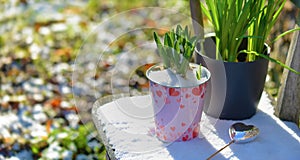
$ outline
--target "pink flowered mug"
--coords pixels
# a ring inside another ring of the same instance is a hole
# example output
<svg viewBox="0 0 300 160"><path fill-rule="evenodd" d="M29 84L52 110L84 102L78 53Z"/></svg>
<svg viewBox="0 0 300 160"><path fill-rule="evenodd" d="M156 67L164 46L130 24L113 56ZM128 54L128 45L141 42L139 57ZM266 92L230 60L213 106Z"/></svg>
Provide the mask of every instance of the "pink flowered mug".
<svg viewBox="0 0 300 160"><path fill-rule="evenodd" d="M206 80L201 80L198 85L192 86L179 86L173 87L156 81L151 79L149 75L153 68L149 69L146 74L150 82L150 90L154 112L155 114L154 118L155 124L155 133L157 137L161 140L165 142L182 141L187 141L199 136L199 123L201 119L203 109L205 93L206 93L206 88L210 75L209 71L206 68L202 67L202 75L206 75Z"/></svg>

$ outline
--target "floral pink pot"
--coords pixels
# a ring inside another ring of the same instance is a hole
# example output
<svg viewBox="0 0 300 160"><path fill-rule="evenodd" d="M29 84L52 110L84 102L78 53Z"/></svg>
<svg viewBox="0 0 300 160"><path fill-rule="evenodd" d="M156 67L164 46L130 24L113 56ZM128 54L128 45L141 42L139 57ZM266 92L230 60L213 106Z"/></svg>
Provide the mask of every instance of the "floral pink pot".
<svg viewBox="0 0 300 160"><path fill-rule="evenodd" d="M199 136L199 123L201 119L204 104L204 100L206 89L207 83L210 77L210 73L207 69L203 67L204 72L202 72L202 75L207 75L206 80L199 81L199 84L191 86L173 87L156 81L151 79L147 71L147 76L150 81L150 90L155 116L154 115L155 125L155 133L157 137L161 140L165 142L182 141L187 141Z"/></svg>

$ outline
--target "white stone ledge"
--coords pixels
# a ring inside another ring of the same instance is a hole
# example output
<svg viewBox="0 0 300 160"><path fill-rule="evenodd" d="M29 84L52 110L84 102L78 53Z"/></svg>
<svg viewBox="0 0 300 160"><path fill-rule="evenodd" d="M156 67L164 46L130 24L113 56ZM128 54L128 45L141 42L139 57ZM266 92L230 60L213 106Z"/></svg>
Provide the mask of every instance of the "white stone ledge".
<svg viewBox="0 0 300 160"><path fill-rule="evenodd" d="M151 114L152 110L148 96L138 96L140 97L123 98L110 102L111 98L99 99L93 107L93 119L103 142L105 145L109 154L112 159L129 160L147 160L151 159L156 160L186 160L205 159L229 142L228 129L231 125L238 121L220 120L207 116L204 114L200 123L202 135L195 139L187 142L176 142L169 144L165 144L154 137L152 131L154 127L153 120L150 115L148 118L140 118L128 115L128 109L131 113L134 108L126 107L135 105L136 111L140 110L147 114ZM295 160L300 158L300 130L294 123L281 121L277 117L273 115L274 109L265 93L263 93L256 115L251 118L240 122L256 125L260 130L260 135L253 142L242 144L233 144L217 155L214 159L245 159L249 160L270 159L284 159Z"/></svg>

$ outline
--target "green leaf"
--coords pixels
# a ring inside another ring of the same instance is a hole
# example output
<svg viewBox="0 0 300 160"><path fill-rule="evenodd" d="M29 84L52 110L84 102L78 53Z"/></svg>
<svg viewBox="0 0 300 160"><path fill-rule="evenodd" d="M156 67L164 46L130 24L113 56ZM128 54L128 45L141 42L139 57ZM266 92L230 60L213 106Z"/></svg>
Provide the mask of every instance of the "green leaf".
<svg viewBox="0 0 300 160"><path fill-rule="evenodd" d="M201 76L202 72L201 74L202 68L201 64L199 64L198 70L196 72L196 76L199 81L201 78Z"/></svg>
<svg viewBox="0 0 300 160"><path fill-rule="evenodd" d="M157 45L159 55L162 59L164 66L168 68L169 66L170 68L170 62L169 58L167 54L167 52L164 48L164 47L161 42L157 34L155 33L157 32L152 33L154 34L154 38Z"/></svg>
<svg viewBox="0 0 300 160"><path fill-rule="evenodd" d="M40 152L38 148L38 147L32 145L31 148L31 149L34 154L38 154Z"/></svg>
<svg viewBox="0 0 300 160"><path fill-rule="evenodd" d="M206 17L207 17L210 22L212 22L212 19L210 13L206 7L201 3L200 6L201 4L201 9Z"/></svg>
<svg viewBox="0 0 300 160"><path fill-rule="evenodd" d="M164 39L164 45L167 46L171 48L173 48L173 44L169 34L165 34Z"/></svg>
<svg viewBox="0 0 300 160"><path fill-rule="evenodd" d="M184 35L185 38L188 39L189 39L190 35L188 34L190 34L188 30L188 28L189 27L185 26Z"/></svg>
<svg viewBox="0 0 300 160"><path fill-rule="evenodd" d="M162 46L162 44L156 32L154 32L153 35L154 35L154 39L157 45L158 47L159 45Z"/></svg>
<svg viewBox="0 0 300 160"><path fill-rule="evenodd" d="M177 54L180 54L180 46L179 41L175 41L174 49L176 50Z"/></svg>
<svg viewBox="0 0 300 160"><path fill-rule="evenodd" d="M193 52L198 39L197 37L191 37L190 33L188 29L188 26L185 26L184 31L180 25L177 25L176 30L172 29L171 31L164 34L163 41L164 46L156 33L154 33L154 37L156 44L158 48L159 54L163 61L165 67L170 68L176 73L180 74L184 77L189 66L189 63L192 57Z"/></svg>
<svg viewBox="0 0 300 160"><path fill-rule="evenodd" d="M182 31L182 27L179 25L177 25L176 30L176 34L179 35L180 35L180 34Z"/></svg>
<svg viewBox="0 0 300 160"><path fill-rule="evenodd" d="M183 52L186 52L186 39L184 37L182 40L182 48L184 49Z"/></svg>
<svg viewBox="0 0 300 160"><path fill-rule="evenodd" d="M170 68L174 69L174 65L176 65L176 61L174 56L173 53L172 48L166 48L167 53L167 57L169 61L170 64L169 67Z"/></svg>
<svg viewBox="0 0 300 160"><path fill-rule="evenodd" d="M195 36L191 38L190 41L193 45L194 44L199 40L199 37Z"/></svg>
<svg viewBox="0 0 300 160"><path fill-rule="evenodd" d="M172 55L174 58L174 64L176 68L177 71L179 67L180 68L181 65L180 60L180 54L176 53L174 53L174 52L178 52L173 49L173 53Z"/></svg>
<svg viewBox="0 0 300 160"><path fill-rule="evenodd" d="M266 59L277 64L278 64L283 67L293 72L294 72L294 73L299 75L300 73L300 72L299 72L283 63L264 54L263 54L253 51L241 50L243 51L238 52L241 53L245 53L249 54L251 53L256 54L256 55Z"/></svg>
<svg viewBox="0 0 300 160"><path fill-rule="evenodd" d="M191 47L186 47L186 52L185 50L184 56L186 59L186 60L190 61L192 57Z"/></svg>
<svg viewBox="0 0 300 160"><path fill-rule="evenodd" d="M174 31L173 29L170 33L170 38L172 43L176 40Z"/></svg>
<svg viewBox="0 0 300 160"><path fill-rule="evenodd" d="M183 57L182 58L182 62L179 70L180 72L180 74L184 75L186 72L189 66L189 61L187 60Z"/></svg>
<svg viewBox="0 0 300 160"><path fill-rule="evenodd" d="M292 29L285 32L276 37L272 42L272 43L276 42L276 41L284 36L293 32L298 31L300 30L299 26L298 28Z"/></svg>

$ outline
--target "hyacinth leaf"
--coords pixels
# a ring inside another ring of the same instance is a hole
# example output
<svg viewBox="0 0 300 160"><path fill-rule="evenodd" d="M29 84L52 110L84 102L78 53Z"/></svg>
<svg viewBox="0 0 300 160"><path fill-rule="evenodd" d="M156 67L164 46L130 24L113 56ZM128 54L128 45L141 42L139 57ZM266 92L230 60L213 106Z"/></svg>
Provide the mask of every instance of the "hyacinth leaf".
<svg viewBox="0 0 300 160"><path fill-rule="evenodd" d="M184 56L187 60L190 60L192 54L191 53L191 47L187 45L186 44Z"/></svg>
<svg viewBox="0 0 300 160"><path fill-rule="evenodd" d="M167 37L165 34L164 39L164 46L169 46L170 47L168 44Z"/></svg>
<svg viewBox="0 0 300 160"><path fill-rule="evenodd" d="M175 34L173 29L170 33L170 37L172 42L175 42L176 39Z"/></svg>
<svg viewBox="0 0 300 160"><path fill-rule="evenodd" d="M185 38L189 39L187 38L190 37L188 29L188 27L186 25L184 32Z"/></svg>
<svg viewBox="0 0 300 160"><path fill-rule="evenodd" d="M184 74L188 68L189 66L189 61L185 58L182 56L181 58L183 59L181 60L182 62L179 69L180 70L180 74L184 75Z"/></svg>
<svg viewBox="0 0 300 160"><path fill-rule="evenodd" d="M162 48L163 47L161 42L156 32L154 32L153 35L154 35L154 39L159 50L159 52ZM159 54L161 54L160 52Z"/></svg>
<svg viewBox="0 0 300 160"><path fill-rule="evenodd" d="M165 33L163 39L163 45L158 36L155 32L154 34L154 38L158 48L160 55L163 60L164 66L170 68L173 72L182 76L185 77L186 72L189 67L189 63L192 57L197 41L197 37L191 37L187 25L183 30L181 26L179 24L177 27L169 32Z"/></svg>
<svg viewBox="0 0 300 160"><path fill-rule="evenodd" d="M198 70L196 72L196 76L199 81L201 78L201 76L202 72L201 74L202 68L201 64L199 64Z"/></svg>
<svg viewBox="0 0 300 160"><path fill-rule="evenodd" d="M186 50L185 45L186 47L186 39L184 37L182 40L182 44L183 52L187 51Z"/></svg>
<svg viewBox="0 0 300 160"><path fill-rule="evenodd" d="M154 39L156 43L158 48L158 52L163 61L164 65L166 66L164 67L170 67L170 64L166 51L163 46L156 32L152 33L154 34Z"/></svg>
<svg viewBox="0 0 300 160"><path fill-rule="evenodd" d="M181 66L180 60L181 62L180 58L181 60L180 55L181 54L178 54L176 50L172 49L173 51L172 57L174 57L174 66L175 64L177 69L178 68Z"/></svg>
<svg viewBox="0 0 300 160"><path fill-rule="evenodd" d="M164 38L164 45L172 48L173 46L172 39L171 39L169 34L166 34Z"/></svg>
<svg viewBox="0 0 300 160"><path fill-rule="evenodd" d="M174 68L174 65L176 65L176 61L174 56L173 53L173 48L168 47L167 49L168 57L169 61L170 59L170 64L171 68Z"/></svg>
<svg viewBox="0 0 300 160"><path fill-rule="evenodd" d="M193 37L190 39L190 41L191 43L195 45L195 44L199 39L199 37L195 37L197 36Z"/></svg>
<svg viewBox="0 0 300 160"><path fill-rule="evenodd" d="M181 30L182 32L182 27L179 25L177 25L176 30L177 37L179 34L180 36Z"/></svg>
<svg viewBox="0 0 300 160"><path fill-rule="evenodd" d="M182 33L182 29L180 25L178 25L176 29L176 36L179 42L179 43L183 45L183 38L181 34Z"/></svg>
<svg viewBox="0 0 300 160"><path fill-rule="evenodd" d="M180 62L180 54L178 54L176 50L172 49L173 53L172 55L173 55L175 61L178 62ZM178 64L179 64L180 63L178 63Z"/></svg>
<svg viewBox="0 0 300 160"><path fill-rule="evenodd" d="M174 47L178 55L179 53L180 55L180 42L179 41L175 41L175 43Z"/></svg>
<svg viewBox="0 0 300 160"><path fill-rule="evenodd" d="M153 33L153 34L155 42L156 42L157 46L162 45L162 44L156 32Z"/></svg>

